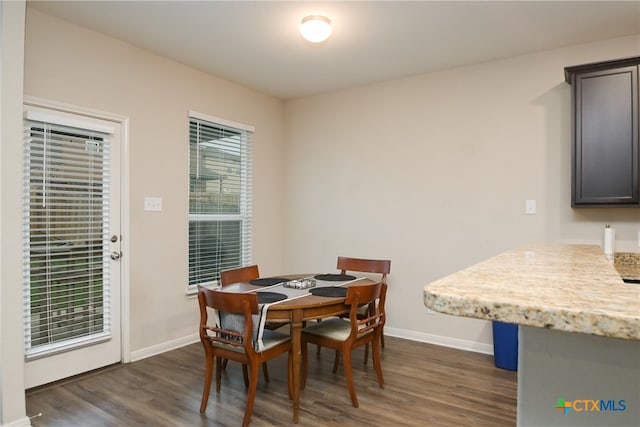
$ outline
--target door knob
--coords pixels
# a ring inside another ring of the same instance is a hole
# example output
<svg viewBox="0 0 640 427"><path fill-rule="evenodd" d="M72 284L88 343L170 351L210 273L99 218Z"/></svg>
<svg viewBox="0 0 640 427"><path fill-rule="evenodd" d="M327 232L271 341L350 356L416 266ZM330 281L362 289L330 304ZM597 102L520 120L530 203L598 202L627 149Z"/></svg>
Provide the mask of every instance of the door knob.
<svg viewBox="0 0 640 427"><path fill-rule="evenodd" d="M121 252L116 251L112 251L110 255L111 259L114 260L119 260L121 258L122 254Z"/></svg>

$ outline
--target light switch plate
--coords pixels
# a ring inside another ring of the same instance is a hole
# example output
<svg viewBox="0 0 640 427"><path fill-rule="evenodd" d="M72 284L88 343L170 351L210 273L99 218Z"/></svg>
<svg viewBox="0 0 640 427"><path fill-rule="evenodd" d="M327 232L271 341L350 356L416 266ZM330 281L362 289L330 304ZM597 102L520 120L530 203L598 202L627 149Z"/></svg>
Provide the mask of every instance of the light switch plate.
<svg viewBox="0 0 640 427"><path fill-rule="evenodd" d="M152 211L157 212L162 211L162 198L160 197L145 197L144 200L144 211Z"/></svg>
<svg viewBox="0 0 640 427"><path fill-rule="evenodd" d="M535 215L536 213L536 200L526 200L525 203L525 214L531 215Z"/></svg>

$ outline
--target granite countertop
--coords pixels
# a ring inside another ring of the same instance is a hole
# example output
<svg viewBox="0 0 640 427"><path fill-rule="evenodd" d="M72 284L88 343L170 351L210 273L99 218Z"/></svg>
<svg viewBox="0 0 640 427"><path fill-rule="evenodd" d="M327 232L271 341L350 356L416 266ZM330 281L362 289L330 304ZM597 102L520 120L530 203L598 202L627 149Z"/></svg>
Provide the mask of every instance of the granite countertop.
<svg viewBox="0 0 640 427"><path fill-rule="evenodd" d="M565 331L627 339L640 340L640 284L624 283L613 265L605 256L599 246L585 245L531 245L511 250L429 284L424 287L424 305L436 311L454 315L506 322Z"/></svg>
<svg viewBox="0 0 640 427"><path fill-rule="evenodd" d="M614 266L617 271L623 279L636 280L640 280L640 253L619 252L614 254Z"/></svg>

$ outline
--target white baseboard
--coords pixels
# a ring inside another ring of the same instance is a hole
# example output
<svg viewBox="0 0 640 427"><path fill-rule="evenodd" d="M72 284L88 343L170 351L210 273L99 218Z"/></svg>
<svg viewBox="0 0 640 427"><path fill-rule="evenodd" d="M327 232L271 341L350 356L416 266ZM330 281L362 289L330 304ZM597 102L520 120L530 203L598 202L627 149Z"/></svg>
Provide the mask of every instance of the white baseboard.
<svg viewBox="0 0 640 427"><path fill-rule="evenodd" d="M493 345L464 340L437 335L401 329L385 327L384 331L386 335L399 338L453 348L485 354L493 354ZM130 361L134 362L191 344L199 341L199 336L195 334L194 334L132 352Z"/></svg>
<svg viewBox="0 0 640 427"><path fill-rule="evenodd" d="M421 342L459 349L469 351L480 353L493 355L493 345L443 336L395 328L390 328L385 326L384 331L385 335Z"/></svg>
<svg viewBox="0 0 640 427"><path fill-rule="evenodd" d="M198 342L200 339L198 334L193 334L188 336L183 337L139 350L131 352L130 357L130 361L133 362L153 356Z"/></svg>
<svg viewBox="0 0 640 427"><path fill-rule="evenodd" d="M31 427L30 418L28 417L24 417L6 424L2 424L2 427Z"/></svg>

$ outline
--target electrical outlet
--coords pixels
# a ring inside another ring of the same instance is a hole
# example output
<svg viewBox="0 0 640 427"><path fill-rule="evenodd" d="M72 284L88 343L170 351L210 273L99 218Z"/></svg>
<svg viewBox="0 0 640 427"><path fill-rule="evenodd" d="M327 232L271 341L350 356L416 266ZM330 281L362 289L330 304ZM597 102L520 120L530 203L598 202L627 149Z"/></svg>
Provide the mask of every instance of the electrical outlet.
<svg viewBox="0 0 640 427"><path fill-rule="evenodd" d="M157 212L162 211L162 198L160 197L145 197L144 200L144 211L150 211Z"/></svg>

